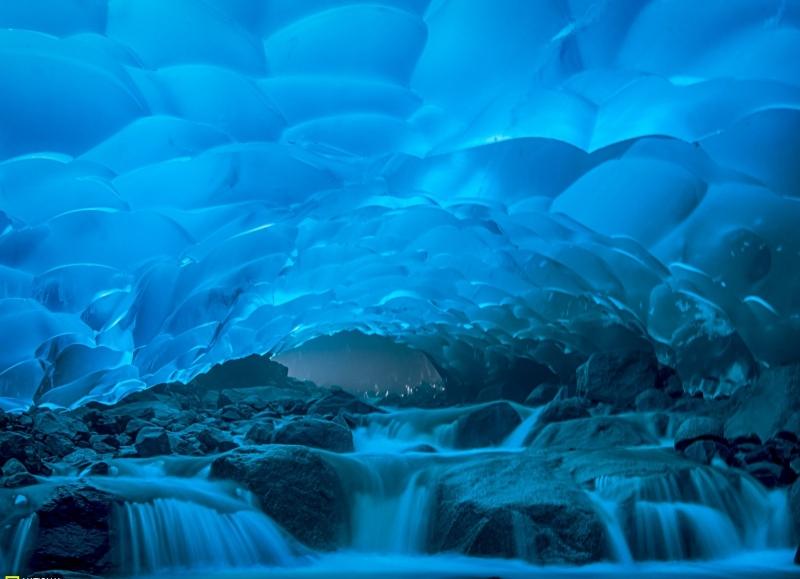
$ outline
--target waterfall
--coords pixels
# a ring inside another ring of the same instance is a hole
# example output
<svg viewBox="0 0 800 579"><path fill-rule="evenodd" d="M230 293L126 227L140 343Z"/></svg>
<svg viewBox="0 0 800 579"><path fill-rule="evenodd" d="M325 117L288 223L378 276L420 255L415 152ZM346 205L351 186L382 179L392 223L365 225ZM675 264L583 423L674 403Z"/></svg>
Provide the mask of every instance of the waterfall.
<svg viewBox="0 0 800 579"><path fill-rule="evenodd" d="M19 574L23 569L27 568L27 559L36 526L36 514L32 514L21 519L15 525L10 525L3 531L1 544L3 548L0 552L0 563L5 572L10 573Z"/></svg>
<svg viewBox="0 0 800 579"><path fill-rule="evenodd" d="M612 511L622 513L621 520L612 521L622 530L628 550L636 560L675 560L724 558L744 549L756 550L787 547L790 543L791 529L787 515L785 491L767 491L746 475L700 466L680 471L645 477L598 477L595 481L595 500L607 514Z"/></svg>
<svg viewBox="0 0 800 579"><path fill-rule="evenodd" d="M511 449L523 448L528 441L528 437L535 427L541 413L545 407L541 406L531 410L530 414L515 428L503 442L501 446L504 448Z"/></svg>
<svg viewBox="0 0 800 579"><path fill-rule="evenodd" d="M257 511L243 510L231 513L221 513L211 508L194 503L172 498L159 498L145 503L127 502L121 508L118 514L120 522L120 557L122 568L136 575L170 569L198 568L219 569L260 565L288 565L293 559L289 546L276 525L266 516Z"/></svg>

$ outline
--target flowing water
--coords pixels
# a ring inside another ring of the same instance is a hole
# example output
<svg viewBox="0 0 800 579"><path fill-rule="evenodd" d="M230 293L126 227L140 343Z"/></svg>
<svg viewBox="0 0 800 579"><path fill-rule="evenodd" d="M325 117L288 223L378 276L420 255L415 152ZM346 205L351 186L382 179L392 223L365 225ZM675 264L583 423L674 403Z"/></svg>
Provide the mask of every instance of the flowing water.
<svg viewBox="0 0 800 579"><path fill-rule="evenodd" d="M453 424L471 407L440 410L406 410L370 417L354 433L356 451L349 454L324 454L346 485L351 516L349 544L335 554L310 553L260 511L252 495L227 482L207 480L211 457L114 461L114 476L88 477L95 486L127 499L115 508L115 548L125 573L135 576L160 576L163 572L226 575L246 570L248 575L276 577L320 577L335 573L355 577L454 577L555 575L564 577L611 576L628 573L667 577L704 574L779 576L792 574L792 533L785 491L768 491L751 478L731 470L701 466L672 470L649 476L598 476L587 491L607 529L611 562L580 567L537 567L520 560L493 560L427 552L436 498L437 478L449 466L492 456L525 452L524 444L537 424L539 409L522 409L522 423L497 447L468 450L453 449ZM19 517L0 528L0 561L6 569L24 569L36 531L36 515ZM521 554L524 558L528 520L511 517Z"/></svg>

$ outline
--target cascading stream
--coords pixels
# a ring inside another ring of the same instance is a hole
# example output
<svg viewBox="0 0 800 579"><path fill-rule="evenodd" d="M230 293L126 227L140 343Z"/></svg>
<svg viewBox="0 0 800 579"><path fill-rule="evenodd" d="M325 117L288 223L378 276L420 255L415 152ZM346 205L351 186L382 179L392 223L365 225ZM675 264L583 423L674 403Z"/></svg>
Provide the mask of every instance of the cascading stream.
<svg viewBox="0 0 800 579"><path fill-rule="evenodd" d="M260 512L243 510L233 513L220 513L213 509L175 498L159 498L147 503L129 502L120 507L118 514L120 537L120 557L129 572L135 576L167 569L217 569L270 565L286 566L292 563L293 557L285 539L272 521Z"/></svg>

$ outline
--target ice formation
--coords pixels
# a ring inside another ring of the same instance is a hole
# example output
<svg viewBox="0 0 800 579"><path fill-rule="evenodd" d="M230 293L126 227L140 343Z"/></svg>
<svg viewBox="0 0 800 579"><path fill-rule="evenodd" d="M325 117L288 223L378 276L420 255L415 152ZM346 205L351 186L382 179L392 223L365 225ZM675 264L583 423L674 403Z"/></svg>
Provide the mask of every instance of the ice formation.
<svg viewBox="0 0 800 579"><path fill-rule="evenodd" d="M186 380L220 361L257 352L280 352L320 335L351 329L388 336L427 352L438 365L458 364L459 356L499 352L544 358L648 342L695 387L729 391L762 366L795 361L800 355L800 181L800 3L794 1L432 0L27 0L0 4L0 397L6 409L37 402L71 406L90 399L114 401L129 391L169 380Z"/></svg>

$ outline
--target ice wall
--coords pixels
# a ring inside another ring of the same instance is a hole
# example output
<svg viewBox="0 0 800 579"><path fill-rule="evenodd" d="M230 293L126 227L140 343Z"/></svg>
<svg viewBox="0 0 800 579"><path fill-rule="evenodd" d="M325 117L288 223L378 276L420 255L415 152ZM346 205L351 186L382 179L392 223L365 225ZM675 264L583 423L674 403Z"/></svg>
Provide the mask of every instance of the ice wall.
<svg viewBox="0 0 800 579"><path fill-rule="evenodd" d="M793 0L536 0L26 0L0 3L0 392L5 408L34 401L71 405L88 399L115 400L127 391L171 379L187 379L218 361L255 352L280 351L319 335L347 329L390 335L429 352L441 364L466 352L585 354L594 350L651 342L690 384L716 390L733 388L761 365L799 359L800 327L800 3Z"/></svg>

